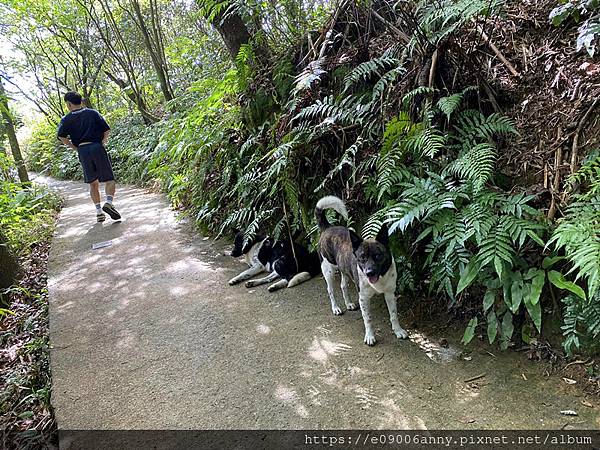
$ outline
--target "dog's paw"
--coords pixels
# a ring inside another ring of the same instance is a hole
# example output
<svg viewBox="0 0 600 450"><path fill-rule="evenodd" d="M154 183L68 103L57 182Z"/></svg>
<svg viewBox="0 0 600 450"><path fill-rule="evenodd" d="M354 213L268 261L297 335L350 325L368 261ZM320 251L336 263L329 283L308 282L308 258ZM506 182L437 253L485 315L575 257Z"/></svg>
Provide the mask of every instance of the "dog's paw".
<svg viewBox="0 0 600 450"><path fill-rule="evenodd" d="M245 287L247 288L250 288L255 286L253 281L248 281L245 283Z"/></svg>
<svg viewBox="0 0 600 450"><path fill-rule="evenodd" d="M374 346L376 343L376 339L373 333L366 333L364 339L364 343L369 346Z"/></svg>
<svg viewBox="0 0 600 450"><path fill-rule="evenodd" d="M394 332L398 339L404 339L408 338L408 334L404 329L400 328L399 328L395 330L394 331Z"/></svg>
<svg viewBox="0 0 600 450"><path fill-rule="evenodd" d="M332 307L332 310L333 314L338 316L343 314L343 313L342 309L337 306L336 307Z"/></svg>
<svg viewBox="0 0 600 450"><path fill-rule="evenodd" d="M270 286L269 286L267 290L272 293L273 292L277 291L278 289L278 288L272 285Z"/></svg>
<svg viewBox="0 0 600 450"><path fill-rule="evenodd" d="M238 281L234 279L232 279L228 281L228 284L231 286L235 285L235 283L236 285Z"/></svg>
<svg viewBox="0 0 600 450"><path fill-rule="evenodd" d="M359 305L354 303L346 304L347 310L351 311L355 311L359 309Z"/></svg>

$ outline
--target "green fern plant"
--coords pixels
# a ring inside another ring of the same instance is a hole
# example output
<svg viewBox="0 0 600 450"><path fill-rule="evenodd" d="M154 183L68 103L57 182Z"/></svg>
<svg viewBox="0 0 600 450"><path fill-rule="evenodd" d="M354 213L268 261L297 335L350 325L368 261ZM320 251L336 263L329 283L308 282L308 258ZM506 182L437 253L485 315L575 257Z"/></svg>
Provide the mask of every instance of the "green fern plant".
<svg viewBox="0 0 600 450"><path fill-rule="evenodd" d="M422 263L428 275L430 292L444 293L453 301L470 289L479 290L485 286L489 292L484 310L490 342L500 339L501 347L507 348L514 330L513 316L523 310L527 312L534 327L541 332L541 314L540 295L546 280L545 272L529 266L523 254L526 247L536 246L543 247L544 243L540 236L544 234L546 227L539 219L542 214L528 205L533 197L522 194L509 195L498 190L491 185L497 154L496 137L516 132L512 122L496 113L488 116L464 107L472 88L434 100L437 91L427 88L417 88L404 96L404 106L420 97L427 97L421 108L421 122L413 123L405 112L388 123L377 163L377 195L372 198L384 206L371 216L363 230L364 235L373 235L382 223L387 223L392 234L398 232L424 247L425 257ZM469 341L476 326L483 322L474 319L465 334L465 343ZM446 126L440 124L439 117L445 118Z"/></svg>
<svg viewBox="0 0 600 450"><path fill-rule="evenodd" d="M574 351L581 349L583 339L592 342L597 341L598 336L600 336L600 294L598 294L587 303L583 303L580 298L574 295L569 295L562 299L565 306L563 313L563 324L561 327L564 336L563 347L568 356L572 356Z"/></svg>
<svg viewBox="0 0 600 450"><path fill-rule="evenodd" d="M436 2L422 1L417 3L415 13L418 19L420 29L420 33L415 33L412 38L408 48L424 47L423 40L432 45L437 46L445 39L479 17L486 17L500 10L503 0L441 0Z"/></svg>
<svg viewBox="0 0 600 450"><path fill-rule="evenodd" d="M394 54L397 53L397 49L392 47L381 56L371 59L356 66L344 79L344 92L346 92L352 87L361 81L367 81L372 78L376 77L381 80L386 75L391 73L395 74L399 72L391 70L400 66L401 62Z"/></svg>
<svg viewBox="0 0 600 450"><path fill-rule="evenodd" d="M576 272L575 280L586 280L588 288L588 297L593 298L600 290L600 156L594 151L578 172L571 177L568 184L572 186L576 182L581 185L582 192L573 195L572 202L568 207L563 218L558 221L558 225L549 241L549 245L554 247L556 251L564 250L572 266L571 272Z"/></svg>

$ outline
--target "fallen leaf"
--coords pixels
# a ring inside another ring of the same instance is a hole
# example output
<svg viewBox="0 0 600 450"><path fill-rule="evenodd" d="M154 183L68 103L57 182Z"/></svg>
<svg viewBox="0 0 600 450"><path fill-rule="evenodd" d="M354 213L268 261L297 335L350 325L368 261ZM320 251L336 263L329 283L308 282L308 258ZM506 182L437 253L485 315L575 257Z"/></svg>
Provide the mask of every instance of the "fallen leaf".
<svg viewBox="0 0 600 450"><path fill-rule="evenodd" d="M577 381L566 377L563 377L563 379L567 384L572 385L577 384Z"/></svg>
<svg viewBox="0 0 600 450"><path fill-rule="evenodd" d="M522 376L525 381L529 381L528 380L524 373L522 373Z"/></svg>
<svg viewBox="0 0 600 450"><path fill-rule="evenodd" d="M589 402L585 400L581 400L581 403L585 406L589 408L593 408L594 406Z"/></svg>
<svg viewBox="0 0 600 450"><path fill-rule="evenodd" d="M560 414L570 416L578 416L578 413L576 411L570 410L564 410L560 411Z"/></svg>

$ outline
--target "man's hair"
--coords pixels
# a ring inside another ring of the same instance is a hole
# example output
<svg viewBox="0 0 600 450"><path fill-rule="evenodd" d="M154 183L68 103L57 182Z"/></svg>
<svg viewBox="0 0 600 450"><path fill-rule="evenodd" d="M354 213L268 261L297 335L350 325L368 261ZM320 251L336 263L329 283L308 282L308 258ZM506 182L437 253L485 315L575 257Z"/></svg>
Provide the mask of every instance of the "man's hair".
<svg viewBox="0 0 600 450"><path fill-rule="evenodd" d="M75 105L80 105L82 102L82 97L79 93L72 91L68 92L64 95L64 100L71 103Z"/></svg>

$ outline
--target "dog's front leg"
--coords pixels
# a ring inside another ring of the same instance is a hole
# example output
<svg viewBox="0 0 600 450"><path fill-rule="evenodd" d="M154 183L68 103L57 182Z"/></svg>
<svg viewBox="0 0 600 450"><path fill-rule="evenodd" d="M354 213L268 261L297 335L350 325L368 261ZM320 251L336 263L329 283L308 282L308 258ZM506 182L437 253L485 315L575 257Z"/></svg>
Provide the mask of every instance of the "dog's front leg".
<svg viewBox="0 0 600 450"><path fill-rule="evenodd" d="M265 277L257 279L247 281L245 285L248 289L249 288L257 286L264 284L269 283L279 278L279 276L275 271Z"/></svg>
<svg viewBox="0 0 600 450"><path fill-rule="evenodd" d="M368 289L361 289L359 293L359 302L361 310L365 328L365 332L364 343L370 346L375 346L376 340L373 327L371 314L370 307L370 300L373 296L373 292L367 288Z"/></svg>
<svg viewBox="0 0 600 450"><path fill-rule="evenodd" d="M246 270L230 280L228 281L229 285L234 285L240 282L248 279L264 271L264 266L260 265L255 265Z"/></svg>
<svg viewBox="0 0 600 450"><path fill-rule="evenodd" d="M400 326L397 313L397 304L395 294L386 292L385 294L385 298L390 318L391 325L394 332L399 339L406 339L408 336L407 332Z"/></svg>

